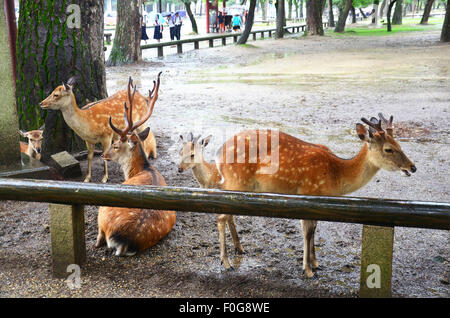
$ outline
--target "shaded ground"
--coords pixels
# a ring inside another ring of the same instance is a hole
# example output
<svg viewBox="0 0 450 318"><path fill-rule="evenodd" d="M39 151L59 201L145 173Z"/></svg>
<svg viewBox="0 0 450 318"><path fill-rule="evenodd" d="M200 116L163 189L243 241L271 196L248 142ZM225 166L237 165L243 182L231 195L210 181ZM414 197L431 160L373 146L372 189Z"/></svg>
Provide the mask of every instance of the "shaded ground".
<svg viewBox="0 0 450 318"><path fill-rule="evenodd" d="M449 201L449 162L450 46L437 43L439 31L432 31L379 37L313 38L298 37L279 41L269 40L257 41L246 47L224 47L190 52L126 67L111 68L107 70L109 94L126 87L128 76L132 76L143 93L150 87L158 71L163 70L160 98L149 123L158 140L158 158L152 162L164 176L169 185L197 186L191 173L178 174L178 135L190 132L214 136L207 153L207 158L230 135L245 128L257 127L276 128L308 141L326 144L339 156L350 158L362 146L352 131L361 116L373 116L380 112L393 116L403 149L416 164L418 171L410 178L382 171L364 188L356 192L352 196L435 201ZM300 221L264 218L236 217L236 225L247 254L242 257L230 253L237 271L224 272L218 259L219 249L214 216L195 213L178 213L175 229L154 248L132 258L117 258L105 249L93 249L96 235L96 207L86 207L87 264L82 268L82 288L71 291L64 281L51 278L51 264L47 204L0 202L0 296L49 297L53 296L172 297L355 297L358 289L362 225L320 222L316 234L317 253L322 268L312 280L306 279L301 272L302 250ZM396 228L393 267L393 295L397 297L449 297L449 231ZM116 164L110 164L111 183L123 182L122 175ZM99 157L95 159L93 182L99 182L103 172ZM86 162L81 167L86 173Z"/></svg>

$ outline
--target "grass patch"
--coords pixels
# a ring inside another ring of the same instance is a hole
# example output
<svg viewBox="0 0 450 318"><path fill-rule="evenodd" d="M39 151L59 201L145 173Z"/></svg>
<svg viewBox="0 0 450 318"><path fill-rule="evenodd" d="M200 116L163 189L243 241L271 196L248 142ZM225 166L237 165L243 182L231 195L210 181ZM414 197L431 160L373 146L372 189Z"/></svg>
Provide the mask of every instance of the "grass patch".
<svg viewBox="0 0 450 318"><path fill-rule="evenodd" d="M258 46L250 44L244 43L246 44L242 44L238 45L241 47L250 48L258 48Z"/></svg>
<svg viewBox="0 0 450 318"><path fill-rule="evenodd" d="M416 18L403 18L402 25L392 25L392 31L387 33L387 22L388 21L384 20L382 26L378 28L371 28L368 26L346 27L345 32L343 33L335 33L332 29L326 30L325 34L339 37L346 36L380 36L392 34L402 32L416 32L437 29L441 28L443 22L443 18L430 18L428 24L423 25L419 24L422 17Z"/></svg>

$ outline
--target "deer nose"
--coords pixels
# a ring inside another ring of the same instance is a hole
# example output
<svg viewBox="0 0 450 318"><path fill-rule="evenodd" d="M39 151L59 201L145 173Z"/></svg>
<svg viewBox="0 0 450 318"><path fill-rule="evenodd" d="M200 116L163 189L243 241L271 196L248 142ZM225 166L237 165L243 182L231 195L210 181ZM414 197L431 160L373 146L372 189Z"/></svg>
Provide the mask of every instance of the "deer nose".
<svg viewBox="0 0 450 318"><path fill-rule="evenodd" d="M39 149L38 147L36 150L37 153L40 153L41 151L40 147Z"/></svg>
<svg viewBox="0 0 450 318"><path fill-rule="evenodd" d="M418 170L417 169L414 165L412 167L411 165L411 169L410 167L412 173L414 173Z"/></svg>
<svg viewBox="0 0 450 318"><path fill-rule="evenodd" d="M183 170L180 166L178 169L179 174L180 173L184 172L183 171Z"/></svg>

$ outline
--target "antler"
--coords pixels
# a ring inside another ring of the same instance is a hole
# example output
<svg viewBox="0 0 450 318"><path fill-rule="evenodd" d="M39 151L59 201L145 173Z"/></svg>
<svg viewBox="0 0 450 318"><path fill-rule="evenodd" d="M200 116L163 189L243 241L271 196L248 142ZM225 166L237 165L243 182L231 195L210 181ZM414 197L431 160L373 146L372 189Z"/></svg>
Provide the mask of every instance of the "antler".
<svg viewBox="0 0 450 318"><path fill-rule="evenodd" d="M368 125L369 127L374 129L379 133L384 133L384 131L381 126L381 122L375 118L373 116L370 121L365 118L361 118L361 122L362 121Z"/></svg>
<svg viewBox="0 0 450 318"><path fill-rule="evenodd" d="M152 114L154 107L155 104L158 98L158 94L160 83L160 76L162 72L160 72L157 77L157 81L153 81L154 85L152 90L149 90L149 97L147 100L147 104L148 110L145 116L142 118L136 123L132 125L131 131L135 130L137 128L147 121L150 117Z"/></svg>
<svg viewBox="0 0 450 318"><path fill-rule="evenodd" d="M160 76L162 72L160 72L157 77L157 81L154 81L154 85L152 90L149 90L149 97L147 100L147 105L148 109L146 115L137 122L133 124L132 117L132 113L134 98L136 91L136 86L134 85L131 77L129 78L128 89L128 99L130 104L129 111L129 116L128 113L128 109L127 104L128 103L124 102L124 118L126 126L122 131L113 125L111 116L109 119L109 124L113 131L117 133L120 137L123 142L127 139L127 134L135 130L149 119L152 114L154 106L158 97L158 93L160 84ZM133 88L133 92L131 94L131 88Z"/></svg>
<svg viewBox="0 0 450 318"><path fill-rule="evenodd" d="M389 119L389 121L384 117L382 113L378 113L379 117L383 123L384 123L386 127L385 129L387 133L391 136L393 136L393 126L392 124L393 120L393 116L391 115Z"/></svg>

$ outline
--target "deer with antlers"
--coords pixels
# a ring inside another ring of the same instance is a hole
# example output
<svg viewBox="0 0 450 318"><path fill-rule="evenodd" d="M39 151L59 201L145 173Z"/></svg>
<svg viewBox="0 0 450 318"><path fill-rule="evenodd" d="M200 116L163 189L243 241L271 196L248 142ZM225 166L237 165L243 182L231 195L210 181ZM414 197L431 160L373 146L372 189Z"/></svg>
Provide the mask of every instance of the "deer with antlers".
<svg viewBox="0 0 450 318"><path fill-rule="evenodd" d="M138 120L146 114L147 110L148 100L138 92L130 76L127 90L122 90L107 98L89 104L80 109L77 104L73 91L75 80L74 76L69 81L58 87L44 100L40 103L41 109L61 110L63 117L68 126L72 129L85 141L88 152L88 171L84 182L90 182L95 144L101 143L104 152L109 148L112 142L117 135L111 128L109 124L108 119L110 116L117 127L123 128L123 102L129 102L133 97L135 105L134 113L129 115L134 120ZM152 132L149 132L149 137L146 139L145 146L146 153L156 159L156 141ZM106 183L108 179L108 173L107 162L104 160L104 176L101 182ZM145 129L140 126L139 131Z"/></svg>
<svg viewBox="0 0 450 318"><path fill-rule="evenodd" d="M98 236L95 246L100 247L106 243L109 248L116 248L116 256L130 256L153 246L171 231L176 221L176 212L145 209L139 209L104 207L100 207L98 215ZM128 102L124 102L124 109L125 127L120 129L113 124L111 116L109 120L110 127L119 137L102 156L105 161L114 161L119 163L123 170L126 180L123 184L140 185L153 185L166 186L164 178L149 162L143 147L143 142L148 136L150 129L148 128L138 133L138 128L144 124L151 115L153 107L157 99L160 82L158 77L157 83L149 95L150 105L147 114L134 124L131 116L134 106L134 95L132 95Z"/></svg>
<svg viewBox="0 0 450 318"><path fill-rule="evenodd" d="M41 159L41 149L43 137L43 127L39 128L39 129L26 132L21 130L19 130L19 134L23 137L27 139L27 143L21 141L20 143L20 147L21 151L22 152L26 154L30 157L39 160Z"/></svg>
<svg viewBox="0 0 450 318"><path fill-rule="evenodd" d="M203 158L203 150L210 140L210 136L201 140L190 134L186 140L181 136L183 147L180 154L182 158L179 168L180 173L191 168L195 178L203 187L237 191L265 192L306 195L340 196L354 192L369 182L379 169L391 171L402 171L407 176L416 171L416 167L403 152L393 135L392 115L388 121L379 113L380 120L373 117L369 120L362 118L363 122L369 126L368 130L360 123L356 124L356 132L365 145L353 159L342 159L332 153L327 147L306 142L284 133L270 130L247 130L235 135L223 144L216 154L215 163L208 163ZM304 245L303 270L308 278L314 275L313 270L318 267L314 245L314 237L317 221L309 220L302 220L303 240ZM239 241L232 215L217 215L220 246L220 259L226 269L231 268L225 242L225 229L228 224L236 250L241 253L245 252ZM386 127L382 129L382 122Z"/></svg>

